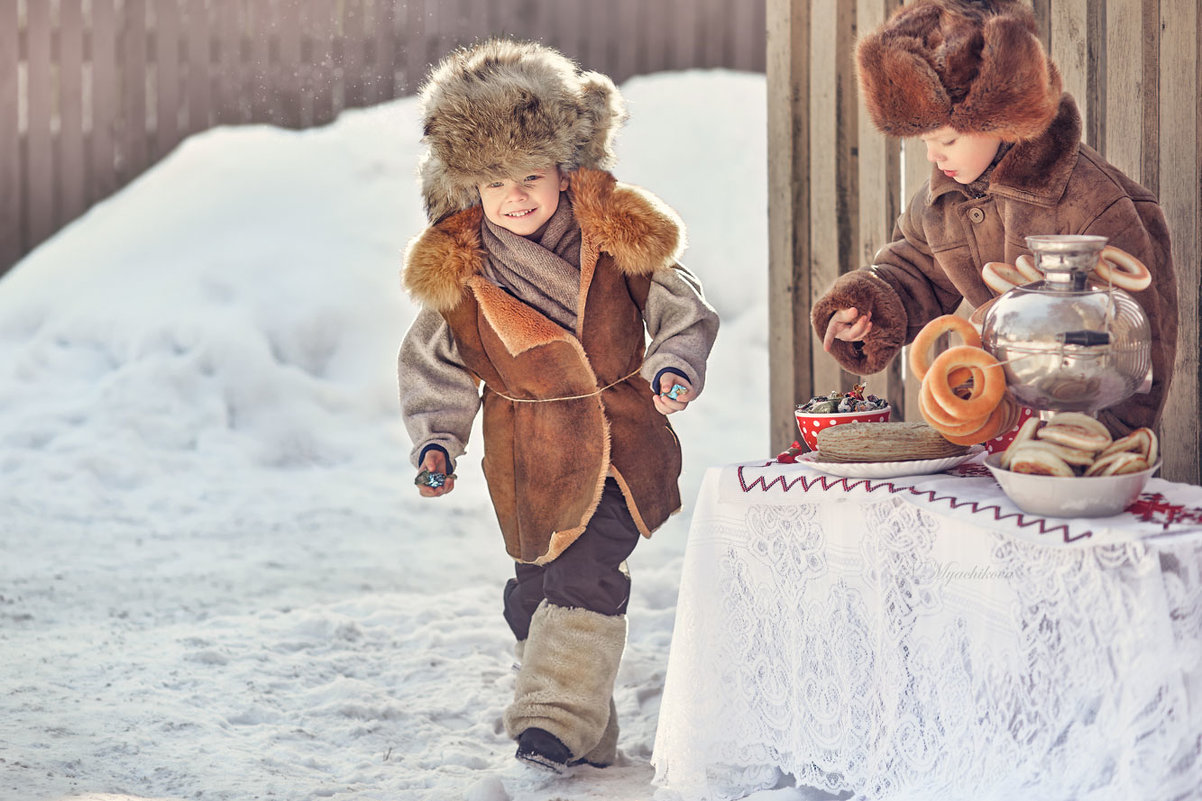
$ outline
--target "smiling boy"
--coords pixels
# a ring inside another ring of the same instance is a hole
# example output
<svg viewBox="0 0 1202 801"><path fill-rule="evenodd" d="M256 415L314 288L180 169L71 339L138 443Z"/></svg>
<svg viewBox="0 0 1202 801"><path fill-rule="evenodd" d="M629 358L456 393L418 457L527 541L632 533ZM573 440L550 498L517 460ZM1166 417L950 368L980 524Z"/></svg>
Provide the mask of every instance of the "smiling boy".
<svg viewBox="0 0 1202 801"><path fill-rule="evenodd" d="M403 340L399 360L400 401L417 468L446 477L417 486L423 497L438 497L454 490L453 462L465 451L476 414L483 411L483 471L514 572L502 593L503 615L514 635L521 665L503 722L520 760L558 772L572 764L611 765L616 757L618 726L612 693L625 642L630 577L625 563L641 536L646 538L680 508L681 449L667 417L700 397L718 322L695 277L679 264L685 229L675 213L650 193L618 182L606 169L613 161L613 137L625 114L619 91L606 76L582 71L558 52L533 43L494 40L454 52L435 68L421 92L425 153L419 169L430 226L409 245L403 277L405 287L422 308Z"/></svg>
<svg viewBox="0 0 1202 801"><path fill-rule="evenodd" d="M556 166L545 169L537 170L518 180L507 178L497 179L478 185L483 212L489 221L520 236L527 237L536 235L545 223L549 221L558 207L560 193L566 190L569 184L567 177L562 175Z"/></svg>
<svg viewBox="0 0 1202 801"><path fill-rule="evenodd" d="M1099 235L1142 261L1153 275L1153 285L1135 296L1152 324L1152 389L1097 414L1116 437L1142 426L1154 427L1162 414L1174 366L1178 322L1177 291L1168 229L1156 198L1081 141L1081 119L1072 97L1061 92L1061 76L1038 40L1032 9L1017 0L914 0L861 40L856 54L861 95L874 125L886 135L922 138L933 172L896 222L892 240L876 253L871 266L842 275L813 307L811 320L827 351L848 371L861 376L881 371L930 319L954 312L964 299L975 308L994 297L980 275L986 262L1013 262L1028 251L1025 236L1051 234Z"/></svg>

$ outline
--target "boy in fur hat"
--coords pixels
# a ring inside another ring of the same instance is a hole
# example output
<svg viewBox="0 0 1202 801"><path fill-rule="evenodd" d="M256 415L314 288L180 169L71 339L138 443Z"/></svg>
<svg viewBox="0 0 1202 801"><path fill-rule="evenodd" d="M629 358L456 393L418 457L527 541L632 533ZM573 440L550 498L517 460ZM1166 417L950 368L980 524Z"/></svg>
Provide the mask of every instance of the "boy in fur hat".
<svg viewBox="0 0 1202 801"><path fill-rule="evenodd" d="M422 495L435 498L454 489L453 462L463 453L475 414L483 408L483 469L515 575L504 587L504 615L516 638L520 668L504 723L521 759L559 772L568 764L610 765L615 760L618 729L612 692L627 633L625 615L630 587L625 561L641 536L648 536L679 508L680 448L667 417L700 396L718 321L695 277L677 263L684 246L684 226L670 208L640 188L618 183L609 172L614 134L626 115L618 90L607 76L581 70L559 53L537 44L494 39L453 53L435 67L421 93L426 151L419 168L430 226L409 245L402 282L423 308L404 338L399 358L400 397L415 466L446 478L418 486Z"/></svg>
<svg viewBox="0 0 1202 801"><path fill-rule="evenodd" d="M934 317L953 312L963 299L978 307L993 296L981 277L981 266L992 261L1012 263L1026 251L1026 235L1055 234L1100 235L1142 261L1152 273L1152 286L1134 295L1151 320L1153 377L1151 389L1097 415L1117 437L1160 420L1173 370L1178 326L1177 289L1166 222L1155 197L1081 142L1081 120L1072 97L1061 92L1061 77L1039 42L1031 9L1013 0L920 0L906 5L859 43L856 54L861 95L874 123L885 135L922 138L933 166L930 178L897 221L892 241L876 253L873 266L842 275L812 309L812 322L827 351L847 370L860 375L878 372Z"/></svg>

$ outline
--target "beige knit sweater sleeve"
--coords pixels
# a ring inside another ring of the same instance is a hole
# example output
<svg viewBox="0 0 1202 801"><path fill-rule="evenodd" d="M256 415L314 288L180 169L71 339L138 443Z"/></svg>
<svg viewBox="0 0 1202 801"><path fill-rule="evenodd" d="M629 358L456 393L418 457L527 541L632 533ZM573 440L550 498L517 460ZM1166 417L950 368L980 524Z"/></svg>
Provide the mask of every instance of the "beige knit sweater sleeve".
<svg viewBox="0 0 1202 801"><path fill-rule="evenodd" d="M683 373L693 386L692 400L699 396L705 384L707 360L717 335L719 320L717 313L704 298L700 280L680 264L673 268L654 271L644 311L644 318L650 338L640 373L650 384L661 369L670 368Z"/></svg>
<svg viewBox="0 0 1202 801"><path fill-rule="evenodd" d="M428 309L421 309L402 341L398 359L399 394L402 416L414 447L410 454L411 462L418 467L420 453L431 444L443 447L453 462L465 451L473 423L481 403L480 391L474 378L460 358L448 325L441 315Z"/></svg>

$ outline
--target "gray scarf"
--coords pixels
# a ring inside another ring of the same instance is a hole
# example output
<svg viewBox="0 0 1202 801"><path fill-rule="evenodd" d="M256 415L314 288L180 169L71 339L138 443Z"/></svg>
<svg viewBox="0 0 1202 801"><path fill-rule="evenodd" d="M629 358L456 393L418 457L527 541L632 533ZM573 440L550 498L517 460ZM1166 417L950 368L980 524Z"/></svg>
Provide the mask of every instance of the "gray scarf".
<svg viewBox="0 0 1202 801"><path fill-rule="evenodd" d="M580 280L581 231L576 221L567 194L561 193L557 210L535 238L527 239L494 224L485 216L481 230L486 256L484 266L485 276L569 330L575 328Z"/></svg>

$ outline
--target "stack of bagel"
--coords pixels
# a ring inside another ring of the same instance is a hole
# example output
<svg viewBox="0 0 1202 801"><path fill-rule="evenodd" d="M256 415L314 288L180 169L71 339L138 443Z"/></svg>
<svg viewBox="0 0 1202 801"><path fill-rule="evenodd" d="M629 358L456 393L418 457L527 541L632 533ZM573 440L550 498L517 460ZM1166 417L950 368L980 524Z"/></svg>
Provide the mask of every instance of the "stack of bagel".
<svg viewBox="0 0 1202 801"><path fill-rule="evenodd" d="M982 348L979 334L969 321L955 315L945 315L929 322L910 345L909 364L912 373L923 382L918 401L923 419L950 442L962 445L983 443L1011 430L1021 418L1023 408L1006 393L1005 373L999 362ZM964 343L941 352L932 362L930 357L933 346L943 334L957 334Z"/></svg>
<svg viewBox="0 0 1202 801"><path fill-rule="evenodd" d="M1159 454L1158 439L1150 428L1140 428L1117 440L1113 439L1105 426L1090 415L1077 412L1059 412L1045 423L1036 418L1029 419L1022 427L1011 444L1003 454L999 463L1002 468L1017 472L1063 477L1120 475L1145 470L1156 464Z"/></svg>

